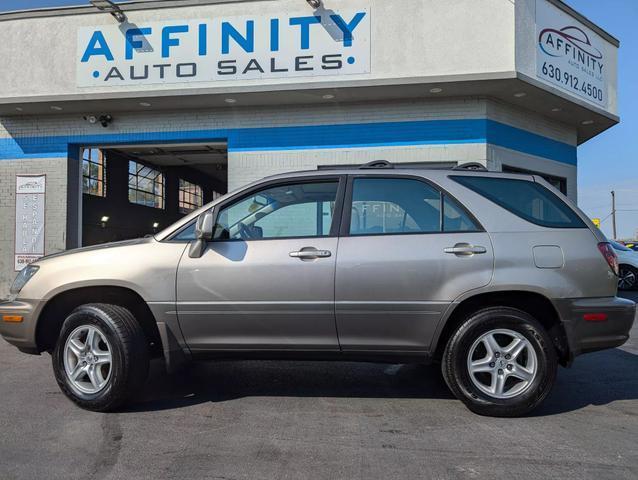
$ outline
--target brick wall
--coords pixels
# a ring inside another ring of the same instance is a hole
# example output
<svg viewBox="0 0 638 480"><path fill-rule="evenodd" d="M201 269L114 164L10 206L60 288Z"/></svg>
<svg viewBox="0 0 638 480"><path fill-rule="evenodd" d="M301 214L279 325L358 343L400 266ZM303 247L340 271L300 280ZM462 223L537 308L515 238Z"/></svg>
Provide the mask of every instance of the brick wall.
<svg viewBox="0 0 638 480"><path fill-rule="evenodd" d="M26 160L6 160L0 161L0 298L6 298L9 292L9 288L15 276L14 265L15 231L15 176L21 174L46 174L45 245L45 253L49 254L65 250L66 243L66 227L67 163L66 159L54 158L50 159Z"/></svg>

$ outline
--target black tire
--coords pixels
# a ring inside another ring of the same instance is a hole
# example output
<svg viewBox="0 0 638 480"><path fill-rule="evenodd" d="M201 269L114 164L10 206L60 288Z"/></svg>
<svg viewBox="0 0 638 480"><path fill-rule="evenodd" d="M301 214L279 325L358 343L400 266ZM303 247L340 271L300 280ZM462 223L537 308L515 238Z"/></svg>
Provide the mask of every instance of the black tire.
<svg viewBox="0 0 638 480"><path fill-rule="evenodd" d="M448 341L442 359L442 372L447 385L456 397L465 403L470 410L481 415L501 417L513 417L525 415L537 407L550 392L556 377L558 363L556 351L549 336L541 324L530 315L520 310L507 307L490 307L478 311L468 316ZM514 331L527 339L536 353L537 365L536 375L526 388L519 394L510 398L496 398L484 392L475 385L471 379L468 364L468 356L473 345L482 335L495 329L506 329Z"/></svg>
<svg viewBox="0 0 638 480"><path fill-rule="evenodd" d="M621 264L619 267L619 290L623 290L627 291L630 290L634 290L638 288L638 269L635 268L629 265ZM620 278L625 278L626 274L630 274L630 277L625 280L625 282L629 282L621 288L621 283ZM631 277L631 274L633 274L633 280Z"/></svg>
<svg viewBox="0 0 638 480"><path fill-rule="evenodd" d="M75 309L64 321L52 358L53 368L57 382L64 394L72 401L82 408L93 411L104 412L113 410L125 403L144 384L148 374L149 362L149 355L146 338L141 327L129 310L120 306L107 304L86 304ZM96 326L109 342L111 353L110 374L106 385L96 393L83 393L73 386L65 370L64 351L67 339L77 328L84 326Z"/></svg>

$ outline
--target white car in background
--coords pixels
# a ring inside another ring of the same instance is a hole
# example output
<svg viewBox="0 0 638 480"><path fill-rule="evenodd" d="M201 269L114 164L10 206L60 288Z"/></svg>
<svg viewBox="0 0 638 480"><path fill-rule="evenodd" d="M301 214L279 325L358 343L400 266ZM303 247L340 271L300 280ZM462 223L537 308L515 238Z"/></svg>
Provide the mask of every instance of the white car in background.
<svg viewBox="0 0 638 480"><path fill-rule="evenodd" d="M610 241L611 244L618 257L619 269L619 290L632 290L638 288L638 252L635 251L615 241Z"/></svg>

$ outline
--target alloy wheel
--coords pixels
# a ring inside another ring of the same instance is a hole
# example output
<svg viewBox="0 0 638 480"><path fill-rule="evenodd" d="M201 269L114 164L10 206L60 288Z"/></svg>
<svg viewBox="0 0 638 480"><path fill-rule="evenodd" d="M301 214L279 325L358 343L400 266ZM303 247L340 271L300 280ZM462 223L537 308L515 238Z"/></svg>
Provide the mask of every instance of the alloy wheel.
<svg viewBox="0 0 638 480"><path fill-rule="evenodd" d="M527 338L518 332L508 329L496 329L487 332L480 336L470 348L467 360L467 368L473 385L485 394L498 399L508 399L521 394L528 389L537 375L538 363L536 352Z"/></svg>
<svg viewBox="0 0 638 480"><path fill-rule="evenodd" d="M64 367L69 382L73 388L84 394L94 394L99 392L107 385L111 375L112 367L112 352L111 347L103 332L98 328L92 325L84 325L75 329L67 338L64 349Z"/></svg>

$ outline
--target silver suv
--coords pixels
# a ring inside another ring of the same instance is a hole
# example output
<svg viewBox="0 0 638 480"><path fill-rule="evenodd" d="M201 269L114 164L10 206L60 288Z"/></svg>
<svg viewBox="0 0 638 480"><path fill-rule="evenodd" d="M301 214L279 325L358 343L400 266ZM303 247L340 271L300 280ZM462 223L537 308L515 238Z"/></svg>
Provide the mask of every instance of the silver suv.
<svg viewBox="0 0 638 480"><path fill-rule="evenodd" d="M300 172L271 177L220 198L151 238L115 243L48 256L22 270L15 280L9 301L0 305L0 332L5 339L27 353L51 352L54 374L63 392L82 408L104 412L118 407L145 383L150 358L160 357L171 372L187 361L206 358L300 358L394 362L440 362L447 386L473 411L484 415L515 416L527 413L542 402L554 383L558 363L568 367L578 354L623 345L634 321L635 303L616 297L618 268L616 255L604 236L576 206L540 178L528 175L490 173L485 171L398 169L384 161L358 169Z"/></svg>

